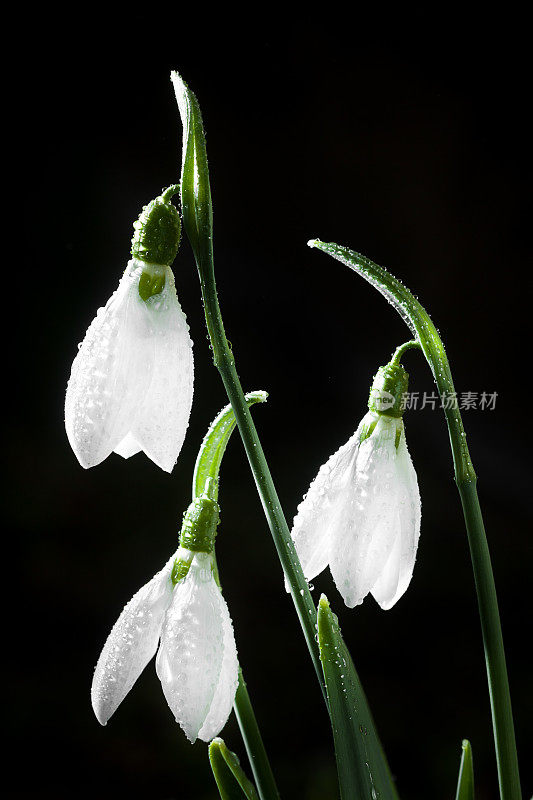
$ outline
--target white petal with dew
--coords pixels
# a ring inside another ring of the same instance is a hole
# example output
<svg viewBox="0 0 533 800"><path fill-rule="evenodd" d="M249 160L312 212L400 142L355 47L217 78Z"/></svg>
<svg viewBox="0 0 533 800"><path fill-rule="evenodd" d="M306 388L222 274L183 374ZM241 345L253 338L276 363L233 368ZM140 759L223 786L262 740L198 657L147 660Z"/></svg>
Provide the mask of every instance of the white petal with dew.
<svg viewBox="0 0 533 800"><path fill-rule="evenodd" d="M156 662L156 669L168 704L177 721L190 741L194 742L206 720L213 702L221 674L224 656L224 629L219 590L212 575L212 557L202 553L196 553L186 578L179 582L174 591L171 605L166 615Z"/></svg>
<svg viewBox="0 0 533 800"><path fill-rule="evenodd" d="M193 394L193 350L186 318L177 298L172 270L166 267L165 286L161 293L153 296L145 303L150 321L150 329L154 350L154 365L148 390L140 401L135 420L132 425L132 434L136 443L163 470L171 472L183 444L190 416Z"/></svg>
<svg viewBox="0 0 533 800"><path fill-rule="evenodd" d="M219 600L223 631L223 643L224 651L221 671L213 699L207 716L197 737L206 742L210 741L221 732L231 712L237 687L239 666L232 623L226 603L220 591Z"/></svg>
<svg viewBox="0 0 533 800"><path fill-rule="evenodd" d="M395 593L386 595L382 592L380 585L374 586L371 592L384 610L390 609L405 592L410 582L412 576L420 533L421 517L421 502L416 474L406 444L404 431L402 433L396 460L397 479L401 487L399 499L399 517L401 536L401 546L398 561L398 582Z"/></svg>
<svg viewBox="0 0 533 800"><path fill-rule="evenodd" d="M338 516L342 511L345 494L349 489L350 477L356 460L359 447L359 428L348 442L332 455L320 469L303 500L298 507L298 512L294 519L291 534L305 576L308 581L323 571L329 562L331 551L331 539L337 523Z"/></svg>
<svg viewBox="0 0 533 800"><path fill-rule="evenodd" d="M400 421L381 415L371 435L361 443L356 462L351 472L350 483L343 495L341 509L337 516L337 523L332 537L330 567L335 583L347 606L352 607L361 603L376 581L385 566L393 547L398 528L397 500L398 486L394 479L396 454L395 439Z"/></svg>
<svg viewBox="0 0 533 800"><path fill-rule="evenodd" d="M402 539L400 517L398 513L397 525L398 529L390 555L378 578L371 589L371 593L375 599L384 610L391 608L395 601L399 583L401 563Z"/></svg>
<svg viewBox="0 0 533 800"><path fill-rule="evenodd" d="M140 402L150 383L153 365L153 344L150 339L150 318L145 304L139 296L138 285L141 272L140 262L130 261L117 289L104 308L100 309L90 326L73 364L65 401L65 424L68 438L74 452L83 467L88 468L101 462L120 444L129 431Z"/></svg>
<svg viewBox="0 0 533 800"><path fill-rule="evenodd" d="M172 598L172 588L171 574L174 561L174 555L161 571L136 593L125 607L110 634L99 657L92 682L91 697L94 712L100 724L105 725L116 709L128 693L143 670L156 651L165 614Z"/></svg>

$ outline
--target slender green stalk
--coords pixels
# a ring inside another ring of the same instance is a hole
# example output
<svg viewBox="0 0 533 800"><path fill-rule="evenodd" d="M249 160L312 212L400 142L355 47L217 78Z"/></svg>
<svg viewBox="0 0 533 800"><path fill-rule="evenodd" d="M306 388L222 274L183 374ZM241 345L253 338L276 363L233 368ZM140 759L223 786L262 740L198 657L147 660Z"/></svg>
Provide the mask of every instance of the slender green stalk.
<svg viewBox="0 0 533 800"><path fill-rule="evenodd" d="M261 800L281 800L267 754L244 678L242 669L239 665L238 684L233 706L258 791ZM216 556L214 562L214 569L216 582L221 589Z"/></svg>
<svg viewBox="0 0 533 800"><path fill-rule="evenodd" d="M219 474L223 457L229 440L235 427L235 417L231 406L226 406L219 413L209 427L200 447L194 471L192 485L192 497L194 502L199 498L206 497L218 504ZM238 686L234 702L234 708L261 800L280 800L277 788L243 676L242 670L239 666ZM265 401L268 393L262 391L249 392L245 397L246 406ZM213 548L213 568L215 580L220 590L222 591L216 556ZM215 529L219 520L217 510ZM215 774L217 768L213 766Z"/></svg>
<svg viewBox="0 0 533 800"><path fill-rule="evenodd" d="M405 352L410 349L421 349L420 341L416 340L411 340L397 347L391 359L391 364L399 364Z"/></svg>
<svg viewBox="0 0 533 800"><path fill-rule="evenodd" d="M471 460L448 361L442 341L430 317L418 301L404 285L387 271L360 254L335 244L312 240L309 244L322 250L353 269L382 293L393 305L416 336L433 373L442 403L449 433L456 481L462 503L474 574L485 653L501 800L521 800L521 790L511 703L504 648L493 571L476 486L476 476Z"/></svg>
<svg viewBox="0 0 533 800"><path fill-rule="evenodd" d="M279 794L266 752L241 669L239 669L239 681L234 703L234 708L256 784L261 800L279 800Z"/></svg>
<svg viewBox="0 0 533 800"><path fill-rule="evenodd" d="M316 636L316 609L300 565L257 432L244 396L236 370L233 356L227 343L217 298L215 279L211 268L211 277L202 288L206 318L212 345L214 363L220 374L233 409L239 430L278 555L289 584L293 601L305 636L308 647L323 693L325 692Z"/></svg>
<svg viewBox="0 0 533 800"><path fill-rule="evenodd" d="M496 591L488 546L476 486L476 480L470 482L457 481L467 530L479 606L489 687L500 788L501 800L521 800L521 790L510 693Z"/></svg>
<svg viewBox="0 0 533 800"><path fill-rule="evenodd" d="M171 74L183 126L183 157L181 179L181 196L184 227L192 247L198 270L206 320L215 365L219 371L232 407L276 549L283 568L323 695L327 701L316 633L316 609L300 565L259 438L243 393L235 365L235 361L227 340L218 301L214 271L212 206L205 140L200 109L196 98L176 72Z"/></svg>

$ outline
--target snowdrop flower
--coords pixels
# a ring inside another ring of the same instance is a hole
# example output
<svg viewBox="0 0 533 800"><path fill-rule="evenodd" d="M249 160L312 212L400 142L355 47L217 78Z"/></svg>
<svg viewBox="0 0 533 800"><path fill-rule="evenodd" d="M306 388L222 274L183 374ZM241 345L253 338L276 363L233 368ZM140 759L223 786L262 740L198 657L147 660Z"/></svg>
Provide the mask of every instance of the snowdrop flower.
<svg viewBox="0 0 533 800"><path fill-rule="evenodd" d="M198 738L208 742L222 730L231 711L238 683L238 660L232 624L228 609L214 575L214 557L212 553L188 548L205 546L206 538L202 529L203 521L198 525L193 521L193 532L181 536L181 547L161 571L136 593L124 609L106 641L95 670L91 694L93 708L99 723L105 725L157 650L156 669L168 705L187 737L192 743ZM204 496L193 503L186 515L186 521L213 513L213 502ZM217 517L218 522L218 506L215 502Z"/></svg>
<svg viewBox="0 0 533 800"><path fill-rule="evenodd" d="M322 466L299 507L291 533L306 579L311 580L329 565L335 583L347 606L352 607L362 603L369 591L383 609L390 609L407 589L412 576L420 531L421 505L416 475L407 449L402 415L408 375L401 365L392 363L378 370L370 395L369 409L353 436Z"/></svg>
<svg viewBox="0 0 533 800"><path fill-rule="evenodd" d="M86 468L99 464L113 451L126 458L142 450L163 470L171 472L182 446L189 420L193 391L193 363L192 344L186 319L177 298L171 264L179 247L180 225L178 212L169 200L178 187L171 187L144 209L134 228L132 255L117 289L90 325L73 364L65 400L65 422L68 439L81 465Z"/></svg>

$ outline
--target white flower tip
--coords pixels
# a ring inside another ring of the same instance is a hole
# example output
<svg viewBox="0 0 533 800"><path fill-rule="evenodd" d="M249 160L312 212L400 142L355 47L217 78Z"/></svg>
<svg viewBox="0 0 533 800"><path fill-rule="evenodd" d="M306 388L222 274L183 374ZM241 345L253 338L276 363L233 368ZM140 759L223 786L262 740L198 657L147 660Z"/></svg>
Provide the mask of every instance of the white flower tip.
<svg viewBox="0 0 533 800"><path fill-rule="evenodd" d="M75 429L72 419L65 418L65 426L68 440L72 450L78 462L83 469L88 469L101 463L110 454L107 452L102 453L85 446L84 440L79 437L78 433Z"/></svg>
<svg viewBox="0 0 533 800"><path fill-rule="evenodd" d="M91 690L91 702L94 714L100 725L105 726L120 704L125 694L119 690L120 681L106 669L106 666L100 658L94 674Z"/></svg>
<svg viewBox="0 0 533 800"><path fill-rule="evenodd" d="M316 239L310 239L309 241L308 239L307 245L312 248L314 248L317 244L318 240Z"/></svg>
<svg viewBox="0 0 533 800"><path fill-rule="evenodd" d="M108 721L114 712L115 708L110 708L108 703L106 703L103 697L93 690L91 693L91 701L93 710L97 720L102 726L106 726Z"/></svg>
<svg viewBox="0 0 533 800"><path fill-rule="evenodd" d="M194 734L191 730L186 730L182 725L182 729L185 734L188 741L193 745L196 741L198 737L198 729ZM180 722L178 718L176 718L176 722L180 725Z"/></svg>
<svg viewBox="0 0 533 800"><path fill-rule="evenodd" d="M363 604L364 597L354 597L350 595L343 596L343 599L345 604L348 608L352 609Z"/></svg>
<svg viewBox="0 0 533 800"><path fill-rule="evenodd" d="M171 474L175 465L177 461L177 457L171 464L169 461L164 461L160 459L152 458L153 463L154 463L162 470L168 474Z"/></svg>
<svg viewBox="0 0 533 800"><path fill-rule="evenodd" d="M382 602L378 601L378 604L382 610L386 611L391 609L396 603L399 598L395 598L394 600L386 602Z"/></svg>

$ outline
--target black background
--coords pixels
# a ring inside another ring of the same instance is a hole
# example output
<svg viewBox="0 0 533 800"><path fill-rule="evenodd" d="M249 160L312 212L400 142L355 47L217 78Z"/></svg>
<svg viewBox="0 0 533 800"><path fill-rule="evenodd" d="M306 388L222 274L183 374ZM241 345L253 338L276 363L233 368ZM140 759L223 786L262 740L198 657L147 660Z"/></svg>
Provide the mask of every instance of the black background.
<svg viewBox="0 0 533 800"><path fill-rule="evenodd" d="M5 660L7 717L11 739L24 759L12 797L216 798L204 743L189 745L166 705L151 663L106 729L96 724L88 698L92 670L106 636L126 600L164 564L175 544L199 443L211 419L227 401L209 350L193 256L186 240L174 265L178 293L195 341L195 397L187 439L171 477L140 455L125 462L115 454L95 469L82 471L68 445L63 426L63 398L72 360L91 318L114 290L128 258L132 224L144 204L179 177L181 127L168 73L177 68L200 99L207 135L214 206L216 270L223 316L245 390L266 388L270 401L253 412L288 521L320 464L351 435L365 410L370 377L410 332L381 296L345 267L305 245L312 236L348 245L387 267L405 282L428 309L444 338L458 392L498 392L495 410L466 410L464 420L476 469L499 594L526 796L532 791L530 665L526 657L531 615L529 384L525 359L529 348L529 240L526 236L529 70L523 21L508 8L504 16L467 21L443 9L440 17L375 14L344 17L333 7L293 23L267 9L210 17L205 7L189 14L156 5L142 12L93 11L85 16L31 15L31 26L11 31L21 47L8 82L14 101L13 123L24 198L16 208L22 257L4 275L4 303L19 310L13 373L17 398L7 426L7 572L18 579L5 604L15 628ZM408 592L390 612L382 612L370 597L357 610L346 610L327 572L315 580L315 595L328 594L356 663L403 798L453 798L462 737L472 741L479 799L498 797L483 653L469 556L442 412L428 408L406 414L409 447L418 475L423 505L422 532L415 574ZM218 559L245 675L283 797L325 800L336 797L335 765L328 720L237 434L223 465ZM418 353L405 357L413 391L434 391L429 369ZM234 717L221 734L249 771Z"/></svg>

